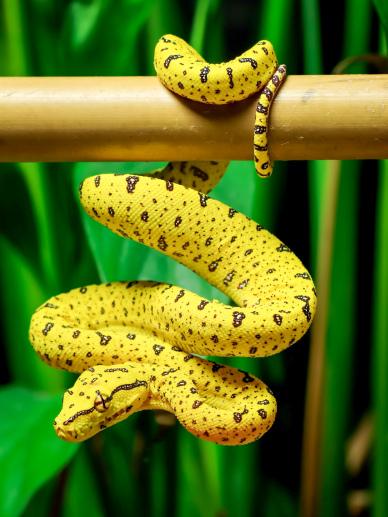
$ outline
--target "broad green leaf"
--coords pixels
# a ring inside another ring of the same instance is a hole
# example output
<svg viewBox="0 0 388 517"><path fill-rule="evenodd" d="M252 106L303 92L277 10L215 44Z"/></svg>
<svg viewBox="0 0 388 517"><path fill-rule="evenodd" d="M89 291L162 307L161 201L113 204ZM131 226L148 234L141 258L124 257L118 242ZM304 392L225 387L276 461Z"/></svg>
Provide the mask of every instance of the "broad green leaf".
<svg viewBox="0 0 388 517"><path fill-rule="evenodd" d="M88 447L82 445L79 449L73 460L68 467L68 471L65 483L65 490L63 496L63 501L62 512L63 517L74 517L81 514L87 510L89 517L104 517L106 513L102 502L104 499L99 488L101 486L98 479L99 473L96 469L91 460L90 454L88 454Z"/></svg>
<svg viewBox="0 0 388 517"><path fill-rule="evenodd" d="M28 333L31 316L34 311L48 296L42 287L42 281L23 255L3 237L0 234L0 253L2 264L0 271L0 304L2 311L2 323L7 344L6 351L9 366L14 380L20 384L53 392L63 388L66 377L65 373L54 369L43 363L33 349L28 339Z"/></svg>
<svg viewBox="0 0 388 517"><path fill-rule="evenodd" d="M155 0L118 0L114 2L106 0L78 1L70 1L66 11L61 43L61 47L63 54L63 64L68 75L123 75L137 75L140 69L145 67L141 60L141 55L138 51L138 44L139 32L145 25Z"/></svg>
<svg viewBox="0 0 388 517"><path fill-rule="evenodd" d="M386 41L388 42L388 5L386 1L384 0L374 0L374 4L378 13L381 22L384 28L385 32Z"/></svg>
<svg viewBox="0 0 388 517"><path fill-rule="evenodd" d="M373 509L372 517L379 517L387 514L388 510L387 474L388 470L388 381L387 373L388 365L388 321L387 317L388 297L388 235L387 231L388 209L388 161L382 161L379 170L378 194L376 218L376 233L373 305L373 340L372 383L374 410L374 424L375 432L372 479L374 492Z"/></svg>
<svg viewBox="0 0 388 517"><path fill-rule="evenodd" d="M146 64L145 73L148 75L155 75L155 72L153 64L154 56L154 49L156 44L160 37L167 33L170 33L181 37L185 32L185 25L182 13L185 6L173 0L159 0L154 2L154 5L147 19L147 35L145 43L146 46L144 56L145 56ZM173 11L173 16L170 15Z"/></svg>
<svg viewBox="0 0 388 517"><path fill-rule="evenodd" d="M31 497L46 481L50 479L66 465L77 450L77 445L66 443L62 441L56 436L52 426L52 422L58 412L61 402L61 396L36 392L15 386L8 386L0 389L0 406L6 408L7 417L0 420L0 463L1 467L0 486L0 514L4 517L14 517L19 516Z"/></svg>
<svg viewBox="0 0 388 517"><path fill-rule="evenodd" d="M221 457L223 447L210 443L202 443L192 435L183 429L179 429L177 447L180 460L180 475L177 481L177 503L178 515L185 515L185 517L207 517L210 515L222 515L226 509L221 501L220 482L224 481L222 472L218 469L220 465L215 459L219 453ZM212 465L208 465L208 461L213 461Z"/></svg>

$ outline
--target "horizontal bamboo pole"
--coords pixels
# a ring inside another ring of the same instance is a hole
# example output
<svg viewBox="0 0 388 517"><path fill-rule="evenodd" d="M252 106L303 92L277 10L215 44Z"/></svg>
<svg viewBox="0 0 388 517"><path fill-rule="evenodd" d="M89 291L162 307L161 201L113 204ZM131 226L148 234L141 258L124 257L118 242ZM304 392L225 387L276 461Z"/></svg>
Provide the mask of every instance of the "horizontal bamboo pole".
<svg viewBox="0 0 388 517"><path fill-rule="evenodd" d="M2 77L0 81L0 161L143 161L231 159L239 160L252 159L252 135L257 97L233 105L221 106L205 105L182 99L166 90L155 77ZM388 158L388 75L334 75L330 76L289 76L277 97L272 110L269 136L271 156L279 160Z"/></svg>

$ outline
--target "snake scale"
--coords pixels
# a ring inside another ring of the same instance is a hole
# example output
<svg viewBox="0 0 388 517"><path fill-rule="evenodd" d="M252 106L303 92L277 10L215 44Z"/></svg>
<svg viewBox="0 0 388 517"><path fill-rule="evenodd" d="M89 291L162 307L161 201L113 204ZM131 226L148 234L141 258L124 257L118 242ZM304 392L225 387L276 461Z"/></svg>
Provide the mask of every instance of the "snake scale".
<svg viewBox="0 0 388 517"><path fill-rule="evenodd" d="M150 281L118 282L86 286L53 297L36 310L31 320L30 339L37 353L51 366L81 373L74 386L65 392L62 409L54 424L58 436L69 441L81 441L143 409L162 409L173 413L186 429L200 438L226 445L245 444L258 439L272 426L276 413L276 401L270 389L260 380L247 372L203 359L202 355L258 357L278 353L298 340L307 330L315 313L316 295L312 279L300 260L282 242L251 219L207 195L226 171L227 162L172 162L152 175L105 174L87 178L80 186L80 202L90 216L124 238L133 239L168 255L193 270L232 299L236 307L205 299L184 288ZM272 166L268 156L267 130L270 104L285 76L285 66L278 67L271 43L263 40L234 60L219 64L207 64L187 43L175 36L168 35L161 38L155 49L155 68L162 83L172 91L196 101L221 104L237 101L259 92L254 131L254 155L257 173L264 176L270 174Z"/></svg>

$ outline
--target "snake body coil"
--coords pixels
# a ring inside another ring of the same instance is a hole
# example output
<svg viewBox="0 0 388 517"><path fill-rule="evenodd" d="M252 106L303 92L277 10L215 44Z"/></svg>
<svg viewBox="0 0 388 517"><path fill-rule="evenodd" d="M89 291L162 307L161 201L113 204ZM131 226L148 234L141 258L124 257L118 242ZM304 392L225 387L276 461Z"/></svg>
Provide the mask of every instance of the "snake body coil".
<svg viewBox="0 0 388 517"><path fill-rule="evenodd" d="M298 258L279 240L250 219L206 195L226 170L227 162L173 162L151 177L132 175L99 175L85 180L80 188L81 202L89 215L121 236L139 241L181 262L232 298L238 308L204 299L186 289L156 282L120 282L83 287L52 298L35 312L31 321L30 338L37 353L52 366L82 373L72 389L66 391L62 410L55 423L58 436L73 441L82 440L142 409L162 409L172 412L189 431L202 438L226 445L248 443L257 439L272 425L276 412L276 401L268 388L258 379L247 373L203 359L195 355L259 357L278 353L299 339L308 329L315 311L316 300L313 282ZM155 65L162 82L171 89L175 86L195 100L206 102L238 100L264 86L261 96L270 101L281 80L272 80L279 71L272 48L268 42L260 42L248 52L226 64L208 65L186 43L173 36L164 36L156 47ZM266 149L260 151L259 164L269 163Z"/></svg>

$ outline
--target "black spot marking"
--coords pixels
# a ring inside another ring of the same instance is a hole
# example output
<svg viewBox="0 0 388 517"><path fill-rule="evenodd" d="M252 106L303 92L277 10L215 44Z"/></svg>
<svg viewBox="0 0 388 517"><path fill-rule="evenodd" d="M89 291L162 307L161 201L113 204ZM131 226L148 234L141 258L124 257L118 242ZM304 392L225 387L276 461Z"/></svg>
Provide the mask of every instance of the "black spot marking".
<svg viewBox="0 0 388 517"><path fill-rule="evenodd" d="M303 295L297 295L299 296L295 296L295 298L304 302L305 302L303 307L302 308L303 312L305 315L308 322L310 321L312 317L310 305L309 300L310 302L310 297Z"/></svg>
<svg viewBox="0 0 388 517"><path fill-rule="evenodd" d="M244 376L242 380L244 381L242 382L248 383L253 382L255 379L246 372L242 370L239 370Z"/></svg>
<svg viewBox="0 0 388 517"><path fill-rule="evenodd" d="M249 62L251 65L253 70L257 68L257 61L252 58L246 57L238 59L240 60L238 61L242 63L245 62Z"/></svg>
<svg viewBox="0 0 388 517"><path fill-rule="evenodd" d="M160 236L160 237L158 241L158 247L163 251L165 251L166 250L168 246L167 244L164 236Z"/></svg>
<svg viewBox="0 0 388 517"><path fill-rule="evenodd" d="M164 349L165 347L161 345L155 344L154 343L153 348L155 355L159 355Z"/></svg>
<svg viewBox="0 0 388 517"><path fill-rule="evenodd" d="M234 412L233 415L233 417L236 423L240 423L242 420L242 414L238 412Z"/></svg>
<svg viewBox="0 0 388 517"><path fill-rule="evenodd" d="M237 214L237 210L233 209L234 208L229 208L228 216L231 218L233 217L236 212Z"/></svg>
<svg viewBox="0 0 388 517"><path fill-rule="evenodd" d="M259 415L260 415L262 419L266 419L267 417L267 413L264 409L260 409L257 411Z"/></svg>
<svg viewBox="0 0 388 517"><path fill-rule="evenodd" d="M108 207L108 213L113 217L115 215L115 211L114 211L113 207Z"/></svg>
<svg viewBox="0 0 388 517"><path fill-rule="evenodd" d="M236 327L237 327L241 326L243 320L246 316L242 313L237 311L234 311L233 314L233 326Z"/></svg>
<svg viewBox="0 0 388 517"><path fill-rule="evenodd" d="M112 338L111 336L107 335L103 335L101 332L97 331L96 333L100 338L100 345L105 346L107 345Z"/></svg>
<svg viewBox="0 0 388 517"><path fill-rule="evenodd" d="M147 211L143 211L141 214L141 220L145 222L147 222L149 218L149 215Z"/></svg>
<svg viewBox="0 0 388 517"><path fill-rule="evenodd" d="M206 195L202 193L197 193L199 194L200 202L200 203L202 207L206 207L207 205L208 196L206 196Z"/></svg>
<svg viewBox="0 0 388 517"><path fill-rule="evenodd" d="M185 292L183 289L181 290L180 290L176 297L174 301L177 302L178 302L178 300L184 296Z"/></svg>
<svg viewBox="0 0 388 517"><path fill-rule="evenodd" d="M262 93L267 97L268 101L272 101L271 100L273 96L273 94L271 90L267 87L264 88Z"/></svg>
<svg viewBox="0 0 388 517"><path fill-rule="evenodd" d="M97 177L96 175L94 179L95 187L99 187L100 185L100 181L101 177L98 175Z"/></svg>
<svg viewBox="0 0 388 517"><path fill-rule="evenodd" d="M210 69L207 65L200 70L200 74L199 74L201 82L202 83L206 83L207 81L207 77L210 71Z"/></svg>
<svg viewBox="0 0 388 517"><path fill-rule="evenodd" d="M279 326L282 324L283 318L280 314L274 314L273 317L274 322Z"/></svg>
<svg viewBox="0 0 388 517"><path fill-rule="evenodd" d="M236 272L237 271L233 270L227 274L223 281L224 285L229 285L229 284L233 279L234 276Z"/></svg>
<svg viewBox="0 0 388 517"><path fill-rule="evenodd" d="M301 272L303 273L299 273L295 274L295 278L302 278L308 280L312 279L311 278L310 275L306 272Z"/></svg>
<svg viewBox="0 0 388 517"><path fill-rule="evenodd" d="M196 400L195 400L192 406L192 409L196 409L202 405L203 403L202 401Z"/></svg>
<svg viewBox="0 0 388 517"><path fill-rule="evenodd" d="M260 125L255 125L254 128L254 133L257 134L262 134L266 133L267 129L266 126Z"/></svg>
<svg viewBox="0 0 388 517"><path fill-rule="evenodd" d="M209 175L206 172L199 168L193 165L190 168L194 176L199 178L204 181L206 181L209 179Z"/></svg>
<svg viewBox="0 0 388 517"><path fill-rule="evenodd" d="M268 113L268 107L264 106L259 102L258 103L256 109L257 112L260 113L267 115Z"/></svg>
<svg viewBox="0 0 388 517"><path fill-rule="evenodd" d="M127 187L127 192L129 193L133 193L135 189L137 182L138 184L139 178L136 176L128 176L126 177Z"/></svg>
<svg viewBox="0 0 388 517"><path fill-rule="evenodd" d="M168 180L166 182L166 189L169 191L173 191L174 187L174 185L172 181Z"/></svg>
<svg viewBox="0 0 388 517"><path fill-rule="evenodd" d="M268 150L268 146L267 144L263 146L257 145L259 144L254 144L254 149L259 152L264 152Z"/></svg>
<svg viewBox="0 0 388 517"><path fill-rule="evenodd" d="M53 304L49 302L48 302L43 306L47 308L57 309L58 307L58 306Z"/></svg>
<svg viewBox="0 0 388 517"><path fill-rule="evenodd" d="M175 60L183 57L183 56L178 54L174 54L167 57L167 58L164 62L164 67L167 69L169 66L172 60Z"/></svg>
<svg viewBox="0 0 388 517"><path fill-rule="evenodd" d="M50 322L48 322L42 331L42 334L45 336L47 336L48 332L54 327L54 323Z"/></svg>
<svg viewBox="0 0 388 517"><path fill-rule="evenodd" d="M198 310L203 310L208 303L209 305L209 301L205 300L201 300L201 301L198 306L197 305Z"/></svg>
<svg viewBox="0 0 388 517"><path fill-rule="evenodd" d="M80 333L79 329L78 331L77 329L75 332L74 330L72 337L75 339L79 337Z"/></svg>
<svg viewBox="0 0 388 517"><path fill-rule="evenodd" d="M244 280L239 284L237 288L239 289L243 289L244 288L248 285L249 281L249 279L246 279Z"/></svg>
<svg viewBox="0 0 388 517"><path fill-rule="evenodd" d="M177 216L174 222L175 227L181 226L180 225L182 221L182 217L181 216Z"/></svg>
<svg viewBox="0 0 388 517"><path fill-rule="evenodd" d="M275 251L282 252L291 252L290 248L284 244L283 243L275 249L277 250Z"/></svg>
<svg viewBox="0 0 388 517"><path fill-rule="evenodd" d="M162 371L162 376L166 376L177 371L179 369L170 368L170 369L163 372Z"/></svg>
<svg viewBox="0 0 388 517"><path fill-rule="evenodd" d="M209 264L208 269L210 272L214 272L217 268L220 261L221 263L222 259L223 258L220 258L214 261Z"/></svg>
<svg viewBox="0 0 388 517"><path fill-rule="evenodd" d="M79 291L81 294L85 294L87 291L87 287L81 287L79 290Z"/></svg>
<svg viewBox="0 0 388 517"><path fill-rule="evenodd" d="M229 80L229 87L232 89L234 86L233 77L233 73L232 68L228 67L226 70Z"/></svg>

